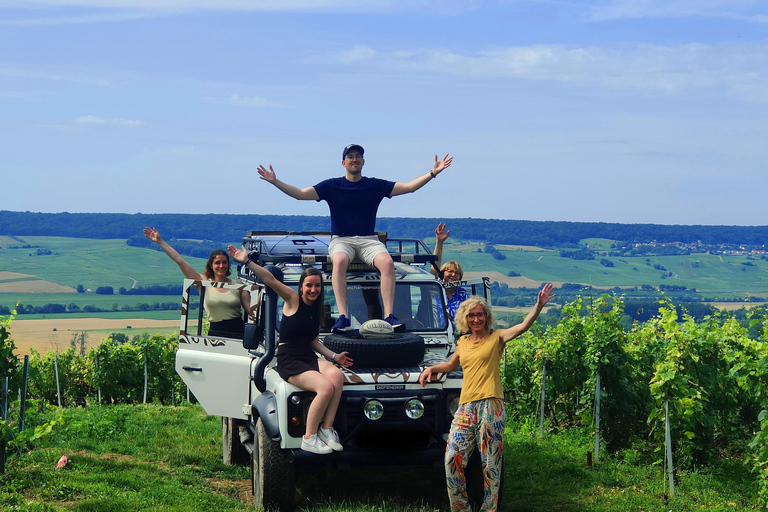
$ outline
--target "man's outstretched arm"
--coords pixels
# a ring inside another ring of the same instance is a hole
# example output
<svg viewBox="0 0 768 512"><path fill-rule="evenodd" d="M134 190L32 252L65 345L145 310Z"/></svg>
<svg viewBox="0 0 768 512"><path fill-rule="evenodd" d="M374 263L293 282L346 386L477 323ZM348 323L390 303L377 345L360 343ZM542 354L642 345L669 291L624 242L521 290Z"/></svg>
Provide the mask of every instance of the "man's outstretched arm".
<svg viewBox="0 0 768 512"><path fill-rule="evenodd" d="M451 165L452 159L447 153L442 160L438 160L438 156L435 154L435 162L433 168L427 173L407 183L400 182L396 182L390 197L392 197L403 194L414 192L422 187L431 180L437 177L438 174Z"/></svg>
<svg viewBox="0 0 768 512"><path fill-rule="evenodd" d="M300 190L298 187L285 183L277 179L271 164L267 170L263 165L260 165L257 170L260 176L260 178L272 184L284 193L298 200L319 200L319 197L314 187L308 187Z"/></svg>

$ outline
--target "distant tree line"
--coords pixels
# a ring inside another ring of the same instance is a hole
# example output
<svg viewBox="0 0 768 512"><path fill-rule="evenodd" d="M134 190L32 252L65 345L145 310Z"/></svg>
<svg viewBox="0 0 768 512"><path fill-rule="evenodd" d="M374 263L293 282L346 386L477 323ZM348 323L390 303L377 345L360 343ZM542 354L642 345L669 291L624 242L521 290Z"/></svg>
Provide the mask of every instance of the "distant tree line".
<svg viewBox="0 0 768 512"><path fill-rule="evenodd" d="M595 254L592 250L584 248L585 249L573 250L559 250L560 257L569 258L577 260L595 260Z"/></svg>
<svg viewBox="0 0 768 512"><path fill-rule="evenodd" d="M200 258L207 258L214 249L223 249L225 244L222 242L215 242L210 240L196 241L179 240L173 236L167 240L180 254ZM142 235L135 235L130 237L125 241L128 246L150 248L158 251L162 251L158 244L153 242ZM241 236L245 234L244 231Z"/></svg>
<svg viewBox="0 0 768 512"><path fill-rule="evenodd" d="M110 308L104 308L87 304L81 307L77 304L73 302L68 304L50 303L38 306L19 303L14 309L0 304L0 316L10 316L15 308L17 315L36 314L56 314L81 313L135 312L158 311L172 311L181 309L181 305L180 301L171 302L137 303L134 305L123 304L121 306L114 302ZM196 310L198 303L193 303L190 308Z"/></svg>
<svg viewBox="0 0 768 512"><path fill-rule="evenodd" d="M535 245L545 247L563 247L586 238L600 238L622 241L620 254L623 250L657 254L659 250L680 253L681 249L665 249L652 247L630 248L634 244L664 243L741 244L751 246L764 246L768 241L768 226L722 226L633 224L455 218L379 218L376 230L388 232L390 237L424 238L430 236L438 222L445 221L456 239L481 241L492 244ZM115 239L143 238L140 231L146 226L157 227L166 238L208 240L215 244L231 243L240 239L250 230L277 231L329 231L330 225L329 216L232 215L226 214L140 214L90 213L47 213L0 211L0 235L13 236L56 236L82 238Z"/></svg>
<svg viewBox="0 0 768 512"><path fill-rule="evenodd" d="M181 295L183 291L183 286L180 284L169 284L163 285L140 286L129 289L123 287L119 288L119 294L122 295Z"/></svg>
<svg viewBox="0 0 768 512"><path fill-rule="evenodd" d="M491 244L486 244L484 248L484 252L490 254L494 259L499 260L504 260L506 259L506 255L505 255L499 251Z"/></svg>

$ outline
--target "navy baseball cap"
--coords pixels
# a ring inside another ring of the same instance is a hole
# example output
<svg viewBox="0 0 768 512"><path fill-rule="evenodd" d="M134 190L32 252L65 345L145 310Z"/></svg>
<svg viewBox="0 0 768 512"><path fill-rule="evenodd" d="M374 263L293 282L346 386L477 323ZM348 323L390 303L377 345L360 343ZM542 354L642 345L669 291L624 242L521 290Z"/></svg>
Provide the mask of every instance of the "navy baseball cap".
<svg viewBox="0 0 768 512"><path fill-rule="evenodd" d="M363 147L357 144L350 144L344 148L343 153L342 159L344 159L349 152L353 150L358 150L361 155L364 155L364 151Z"/></svg>

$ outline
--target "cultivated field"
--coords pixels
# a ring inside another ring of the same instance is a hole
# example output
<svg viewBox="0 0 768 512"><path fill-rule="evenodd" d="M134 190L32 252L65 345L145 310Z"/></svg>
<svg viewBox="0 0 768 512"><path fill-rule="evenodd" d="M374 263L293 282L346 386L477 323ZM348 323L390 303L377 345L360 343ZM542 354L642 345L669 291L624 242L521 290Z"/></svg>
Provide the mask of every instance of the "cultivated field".
<svg viewBox="0 0 768 512"><path fill-rule="evenodd" d="M73 288L81 284L87 289L95 289L100 286L112 286L116 293L120 287L131 288L135 286L159 284L178 283L184 278L179 269L163 252L147 249L127 246L124 239L111 239L103 240L56 237L25 237L18 237L31 247L23 248L20 242L14 240L15 247L3 244L0 249L0 269L28 275L40 280L49 281ZM185 257L187 261L200 271L204 269L205 259ZM51 254L37 255L38 249L44 252L51 250Z"/></svg>
<svg viewBox="0 0 768 512"><path fill-rule="evenodd" d="M710 295L747 296L768 297L768 261L741 255L696 254L673 256L624 257L604 257L615 265L608 268L600 263L602 256L597 255L595 260L577 260L560 257L559 252L554 250L536 251L518 249L509 251L496 247L507 259L497 260L482 252L483 244L453 244L445 245L442 261L459 260L467 275L489 274L495 271L506 277L511 269L534 282L577 283L602 288L639 286L645 284L654 286L665 285L685 286ZM511 286L516 282L521 286L527 281L505 281Z"/></svg>
<svg viewBox="0 0 768 512"><path fill-rule="evenodd" d="M76 289L70 286L63 286L49 281L45 281L35 276L7 271L0 271L0 293L26 292L31 293L77 293Z"/></svg>
<svg viewBox="0 0 768 512"><path fill-rule="evenodd" d="M28 355L31 347L41 353L51 350L59 351L68 348L75 332L87 332L88 347L98 346L103 338L114 332L124 333L130 336L146 333L150 335L158 334L170 334L179 330L179 320L161 320L141 318L117 319L95 318L63 318L27 320L15 318L11 326L11 334L17 348L17 355Z"/></svg>

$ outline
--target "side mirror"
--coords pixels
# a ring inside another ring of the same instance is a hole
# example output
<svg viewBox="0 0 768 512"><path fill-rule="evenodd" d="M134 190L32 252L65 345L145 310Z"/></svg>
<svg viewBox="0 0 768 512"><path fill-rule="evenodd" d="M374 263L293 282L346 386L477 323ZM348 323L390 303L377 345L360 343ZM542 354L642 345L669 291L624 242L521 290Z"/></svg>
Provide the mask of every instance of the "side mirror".
<svg viewBox="0 0 768 512"><path fill-rule="evenodd" d="M246 323L244 327L243 347L247 350L256 350L263 341L263 332L260 328L259 324L253 323Z"/></svg>

